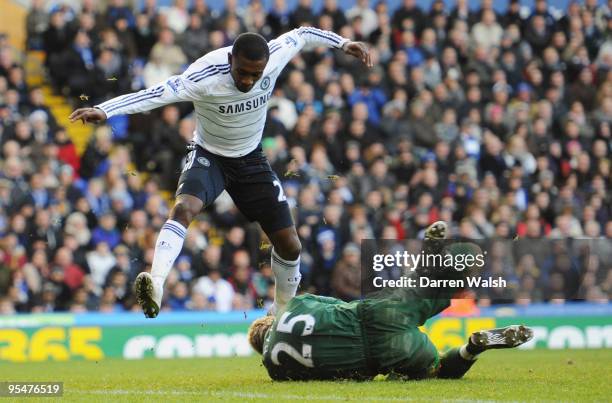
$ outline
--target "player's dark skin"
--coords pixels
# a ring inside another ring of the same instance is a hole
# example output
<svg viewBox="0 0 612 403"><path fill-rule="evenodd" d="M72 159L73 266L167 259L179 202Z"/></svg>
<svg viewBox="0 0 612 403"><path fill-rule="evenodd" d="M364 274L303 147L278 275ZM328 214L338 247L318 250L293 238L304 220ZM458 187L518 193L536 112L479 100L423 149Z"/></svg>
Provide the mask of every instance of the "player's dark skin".
<svg viewBox="0 0 612 403"><path fill-rule="evenodd" d="M230 73L238 90L247 93L262 76L269 59L251 60L247 59L240 55L234 56L228 52L228 62L230 66ZM277 254L282 258L288 260L295 260L300 256L301 244L295 226L292 226L267 234ZM187 228L196 215L200 213L204 205L203 201L195 196L186 194L179 194L176 199L175 205L170 212L169 218L180 223ZM108 118L102 110L95 108L81 108L74 111L69 117L71 123L80 120L84 123L100 124ZM369 67L373 67L367 46L360 42L347 42L341 50L363 61Z"/></svg>

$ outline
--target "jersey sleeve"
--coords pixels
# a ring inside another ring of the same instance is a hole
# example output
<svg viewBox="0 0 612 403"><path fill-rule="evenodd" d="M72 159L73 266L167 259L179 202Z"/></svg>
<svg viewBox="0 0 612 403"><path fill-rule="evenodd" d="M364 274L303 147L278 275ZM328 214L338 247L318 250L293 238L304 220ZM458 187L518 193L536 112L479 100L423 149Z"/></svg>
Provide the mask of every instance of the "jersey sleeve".
<svg viewBox="0 0 612 403"><path fill-rule="evenodd" d="M323 296L307 293L303 294L295 297L290 300L285 310L294 313L294 314L309 313L313 307L321 307L325 305L338 305L347 304L344 301L333 297Z"/></svg>
<svg viewBox="0 0 612 403"><path fill-rule="evenodd" d="M172 76L165 81L156 85L137 92L116 97L105 102L95 106L106 114L107 118L117 115L124 114L132 114L151 110L171 103L196 100L202 92L202 85L190 78L187 70L184 74Z"/></svg>
<svg viewBox="0 0 612 403"><path fill-rule="evenodd" d="M308 296L308 300L323 304L332 305L341 305L346 304L346 302L337 298L325 296L310 294Z"/></svg>
<svg viewBox="0 0 612 403"><path fill-rule="evenodd" d="M340 49L349 39L343 37L333 32L319 29L312 27L300 27L284 34L273 40L269 44L270 54L272 55L278 52L280 57L280 63L284 66L301 50L305 47L321 47L336 48Z"/></svg>

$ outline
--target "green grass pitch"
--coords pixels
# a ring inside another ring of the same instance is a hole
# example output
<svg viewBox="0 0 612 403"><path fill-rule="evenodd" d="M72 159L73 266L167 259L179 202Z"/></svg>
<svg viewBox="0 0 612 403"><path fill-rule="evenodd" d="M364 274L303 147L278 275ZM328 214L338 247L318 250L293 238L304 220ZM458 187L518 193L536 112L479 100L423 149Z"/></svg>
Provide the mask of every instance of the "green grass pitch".
<svg viewBox="0 0 612 403"><path fill-rule="evenodd" d="M8 381L64 381L64 401L207 401L271 401L275 403L292 400L315 401L346 401L369 402L399 401L428 402L434 401L457 402L479 401L498 402L535 401L564 402L610 401L612 394L612 350L509 351L487 351L463 380L433 380L404 382L378 380L367 382L271 382L258 357L215 359L140 360L136 361L110 360L95 362L74 361L67 363L58 362L15 364L0 364L0 379ZM55 399L28 399L50 402Z"/></svg>

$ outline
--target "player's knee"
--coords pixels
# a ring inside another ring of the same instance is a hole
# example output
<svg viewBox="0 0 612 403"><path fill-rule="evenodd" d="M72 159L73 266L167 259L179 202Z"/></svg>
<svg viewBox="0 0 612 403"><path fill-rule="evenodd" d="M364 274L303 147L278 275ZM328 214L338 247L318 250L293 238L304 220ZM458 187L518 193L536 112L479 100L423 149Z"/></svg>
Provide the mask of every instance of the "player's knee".
<svg viewBox="0 0 612 403"><path fill-rule="evenodd" d="M302 245L300 241L298 236L296 234L295 238L294 247L292 251L292 253L295 257L296 260L300 255L302 250Z"/></svg>
<svg viewBox="0 0 612 403"><path fill-rule="evenodd" d="M283 258L287 260L294 260L298 259L301 253L302 247L299 237L298 238L297 234L287 237L286 242L282 246L277 252Z"/></svg>
<svg viewBox="0 0 612 403"><path fill-rule="evenodd" d="M170 217L173 220L177 221L187 228L193 219L198 213L200 208L187 201L178 201L175 205L171 212Z"/></svg>

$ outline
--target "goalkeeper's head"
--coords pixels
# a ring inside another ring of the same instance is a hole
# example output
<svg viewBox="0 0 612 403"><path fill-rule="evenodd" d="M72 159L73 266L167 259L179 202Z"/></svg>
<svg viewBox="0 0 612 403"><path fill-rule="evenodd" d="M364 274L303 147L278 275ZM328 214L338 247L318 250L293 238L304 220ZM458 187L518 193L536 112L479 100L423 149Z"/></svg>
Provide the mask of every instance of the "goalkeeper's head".
<svg viewBox="0 0 612 403"><path fill-rule="evenodd" d="M267 331L271 328L275 318L274 316L265 316L254 321L250 326L248 332L248 340L253 349L260 354L262 354L265 337Z"/></svg>

